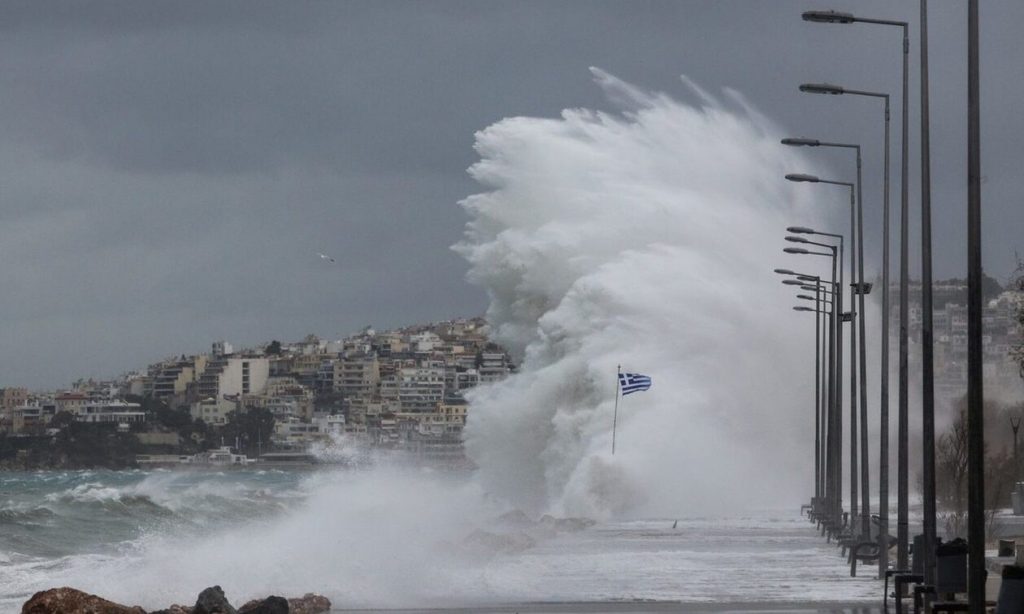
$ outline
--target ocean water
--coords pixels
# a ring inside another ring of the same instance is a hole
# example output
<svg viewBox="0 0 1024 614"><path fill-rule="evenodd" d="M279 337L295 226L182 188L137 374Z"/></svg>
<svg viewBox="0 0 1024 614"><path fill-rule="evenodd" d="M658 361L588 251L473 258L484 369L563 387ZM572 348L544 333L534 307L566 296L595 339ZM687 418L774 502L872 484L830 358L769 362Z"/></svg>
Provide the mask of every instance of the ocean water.
<svg viewBox="0 0 1024 614"><path fill-rule="evenodd" d="M791 508L739 515L577 522L561 531L552 524L501 516L479 493L468 476L453 476L426 471L393 469L356 472L231 471L227 472L64 471L0 474L0 612L16 612L33 591L66 584L123 602L154 608L192 601L202 587L220 583L234 603L271 593L291 595L313 591L326 594L338 608L490 607L512 603L669 601L691 604L877 603L881 585L871 577L850 578L840 554ZM361 503L339 507L352 496Z"/></svg>

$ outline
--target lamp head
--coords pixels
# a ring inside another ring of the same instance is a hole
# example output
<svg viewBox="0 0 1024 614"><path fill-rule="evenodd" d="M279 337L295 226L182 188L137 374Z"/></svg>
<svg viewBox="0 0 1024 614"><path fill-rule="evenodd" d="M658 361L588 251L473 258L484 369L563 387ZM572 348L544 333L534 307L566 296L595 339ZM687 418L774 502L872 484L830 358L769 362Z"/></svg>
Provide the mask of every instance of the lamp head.
<svg viewBox="0 0 1024 614"><path fill-rule="evenodd" d="M785 138L781 140L781 144L792 146L808 146L815 147L820 146L820 140L816 139L802 138Z"/></svg>
<svg viewBox="0 0 1024 614"><path fill-rule="evenodd" d="M845 92L844 88L835 85L824 83L808 83L799 85L799 90L803 92L809 93L824 94L839 95Z"/></svg>
<svg viewBox="0 0 1024 614"><path fill-rule="evenodd" d="M795 254L807 254L810 252L806 249L797 247L787 247L782 250L786 253Z"/></svg>
<svg viewBox="0 0 1024 614"><path fill-rule="evenodd" d="M784 240L795 243L810 243L807 239L803 237L793 236L787 236Z"/></svg>
<svg viewBox="0 0 1024 614"><path fill-rule="evenodd" d="M819 178L813 175L804 174L796 173L786 174L785 179L795 182L820 182Z"/></svg>
<svg viewBox="0 0 1024 614"><path fill-rule="evenodd" d="M788 285L801 285L804 283L794 279L787 279L782 281L783 284Z"/></svg>
<svg viewBox="0 0 1024 614"><path fill-rule="evenodd" d="M831 23L848 24L856 21L853 15L849 13L830 10L814 10L802 12L802 18L804 21L820 23Z"/></svg>
<svg viewBox="0 0 1024 614"><path fill-rule="evenodd" d="M803 306L795 306L792 308L796 311L812 312L815 310L811 308Z"/></svg>
<svg viewBox="0 0 1024 614"><path fill-rule="evenodd" d="M787 227L787 232L798 234L816 234L815 230L805 227L793 226L791 227Z"/></svg>
<svg viewBox="0 0 1024 614"><path fill-rule="evenodd" d="M778 268L773 270L775 271L774 272L778 274L785 275L795 275L797 274L793 271L788 269L784 269Z"/></svg>

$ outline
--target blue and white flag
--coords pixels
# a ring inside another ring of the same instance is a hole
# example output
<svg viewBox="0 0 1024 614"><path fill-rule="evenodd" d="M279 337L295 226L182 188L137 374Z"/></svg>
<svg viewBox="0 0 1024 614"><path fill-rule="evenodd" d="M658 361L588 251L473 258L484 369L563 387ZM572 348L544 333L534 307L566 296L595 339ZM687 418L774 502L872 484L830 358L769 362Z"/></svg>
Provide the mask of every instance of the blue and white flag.
<svg viewBox="0 0 1024 614"><path fill-rule="evenodd" d="M645 391L650 388L652 382L650 377L645 375L634 373L618 373L619 382L623 396L639 391Z"/></svg>

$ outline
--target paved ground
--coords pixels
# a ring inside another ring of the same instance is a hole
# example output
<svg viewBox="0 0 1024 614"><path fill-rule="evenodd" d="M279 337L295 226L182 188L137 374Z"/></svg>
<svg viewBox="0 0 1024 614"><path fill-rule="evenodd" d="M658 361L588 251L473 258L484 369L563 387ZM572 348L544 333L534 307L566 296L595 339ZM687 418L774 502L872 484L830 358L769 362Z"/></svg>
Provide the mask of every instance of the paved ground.
<svg viewBox="0 0 1024 614"><path fill-rule="evenodd" d="M668 613L691 614L781 614L785 613L816 614L881 614L881 608L862 604L824 603L718 604L701 604L670 602L576 602L572 603L534 603L493 606L439 609L363 610L333 610L333 612L352 614L560 614L664 614Z"/></svg>

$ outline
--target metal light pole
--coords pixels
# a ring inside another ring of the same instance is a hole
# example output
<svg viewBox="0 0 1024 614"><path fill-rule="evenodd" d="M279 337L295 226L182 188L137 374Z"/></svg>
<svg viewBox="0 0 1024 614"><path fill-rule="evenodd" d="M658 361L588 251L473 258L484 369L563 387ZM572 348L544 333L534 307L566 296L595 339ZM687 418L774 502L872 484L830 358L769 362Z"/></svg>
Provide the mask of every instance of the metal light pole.
<svg viewBox="0 0 1024 614"><path fill-rule="evenodd" d="M888 567L889 461L889 353L890 287L889 279L890 263L890 126L890 97L888 93L852 89L830 84L818 83L807 83L800 86L800 91L808 93L838 95L846 94L884 99L883 208L882 295L880 370L879 499L879 577L883 576ZM866 370L864 341L866 337L861 319L861 350L862 370L861 379L862 401L862 415L866 410ZM861 289L865 289L863 277L863 249L858 260ZM862 213L858 210L858 235L863 238ZM859 310L864 314L863 295L859 297ZM862 195L860 188L860 166L858 163L858 196Z"/></svg>
<svg viewBox="0 0 1024 614"><path fill-rule="evenodd" d="M799 288L818 293L828 293L830 297L834 297L834 290L823 280L819 278L810 276L802 277L799 278L810 280L815 282L814 286L803 285ZM821 337L822 355L825 356L831 350L826 344L828 335L827 333L831 328L831 311L824 310L825 319L821 320L820 327L823 332ZM827 393L827 388L828 382L825 378L825 373L822 373L822 397L821 404L823 413L826 406ZM826 460L825 453L826 451L823 447L822 452L822 459L823 467ZM818 306L819 309L823 309L823 305L826 301L823 298L821 302ZM825 429L826 423L823 415L821 428ZM827 304L831 305L833 301L829 300Z"/></svg>
<svg viewBox="0 0 1024 614"><path fill-rule="evenodd" d="M862 525L862 521L858 522L857 479L857 378L856 333L857 329L854 322L855 310L851 305L850 314L850 478L850 525L852 534L854 522ZM784 177L791 181L817 183L828 183L836 185L844 185L850 188L850 235L856 238L856 227L854 221L854 184L846 181L836 181L828 179L821 179L812 175L793 173ZM785 241L821 247L830 247L825 244L816 243L801 236L786 236ZM853 257L857 251L856 240L852 241L850 258L851 276L855 276L853 270ZM842 278L842 258L840 264L840 293L842 294L843 283ZM842 377L842 369L839 376Z"/></svg>
<svg viewBox="0 0 1024 614"><path fill-rule="evenodd" d="M908 96L909 46L908 23L904 21L858 17L848 13L832 11L807 11L802 14L803 20L812 22L848 24L855 23L865 23L901 27L903 36L902 87L901 205L900 247L901 261L900 284L900 313L898 439L897 566L901 569L907 569L909 548L908 429L908 331L907 327L909 266L908 259L908 229L909 217L908 194ZM888 528L887 509L880 507L882 524L879 541L881 552L879 563L880 577L886 571L887 559L886 533ZM887 487L888 468L887 464L888 428L887 421L883 426L882 436L884 476L880 470L880 480L884 480ZM888 279L883 290L884 318L888 318ZM883 384L883 415L888 419L887 386ZM887 351L887 329L884 338L883 357ZM884 505L888 504L887 488L883 489ZM888 278L888 268L886 263L882 277ZM884 251L888 251L888 239L886 235ZM889 328L886 321L882 328ZM885 219L888 223L888 210ZM883 360L888 361L887 355Z"/></svg>
<svg viewBox="0 0 1024 614"><path fill-rule="evenodd" d="M806 138L782 138L782 145L851 148L856 152L857 168L857 186L855 192L851 184L850 234L855 237L856 255L850 262L851 270L855 261L857 265L855 288L858 302L860 333L859 337L860 397L860 490L861 494L860 513L860 529L862 538L867 539L870 535L870 498L867 456L867 351L865 342L866 336L864 322L866 314L864 307L864 296L870 288L864 281L864 236L863 193L861 189L861 176L860 145L852 143L835 143ZM853 222L853 193L857 195L856 208L857 218L855 230ZM850 185L846 182L817 179L817 182ZM851 387L856 389L857 383L856 377L851 376ZM851 421L851 428L856 432L856 421ZM855 340L851 337L851 355Z"/></svg>
<svg viewBox="0 0 1024 614"><path fill-rule="evenodd" d="M821 414L817 410L820 406L816 395L815 434L815 466L816 476L815 487L816 497L812 504L812 511L817 515L823 508L828 510L826 502L822 497L824 490L821 475L821 469L823 464L821 438L823 422ZM816 393L820 390L818 385L823 374L820 368L821 356L819 352L824 351L824 346L819 343L821 328L821 315L829 316L829 312L823 311L819 303L815 308L794 305L793 310L807 312L811 311L815 312L815 335ZM820 290L820 286L815 287Z"/></svg>
<svg viewBox="0 0 1024 614"><path fill-rule="evenodd" d="M814 282L815 300L815 438L815 475L814 498L811 504L811 511L817 514L822 502L822 461L821 430L822 423L821 412L823 406L822 399L822 374L821 361L823 351L821 329L821 281L819 276L801 275L787 269L775 269L776 273L784 275L793 275L806 278ZM796 280L787 280L783 282L796 282L791 284L806 288L802 281ZM801 309L793 308L802 311L807 309Z"/></svg>
<svg viewBox="0 0 1024 614"><path fill-rule="evenodd" d="M851 337L850 352L851 356L850 367L851 388L850 397L850 478L849 482L851 503L850 508L851 534L854 523L858 523L858 456L857 451L858 428L856 395L857 378L855 310L851 304L850 317L850 325ZM851 277L855 277L853 263L857 249L855 218L855 196L854 183L823 179L808 174L787 174L786 178L791 181L800 182L821 183L844 186L850 188L850 209L851 235L854 240L851 243ZM827 247L827 245L813 242L798 236L793 237L785 237L787 241L809 244ZM842 281L840 281L840 292L842 292ZM842 268L842 259L839 264Z"/></svg>
<svg viewBox="0 0 1024 614"><path fill-rule="evenodd" d="M930 138L929 129L927 0L920 0L920 105L921 141L921 237L922 329L921 333L922 355L922 457L923 537L926 545L923 561L925 584L935 587L935 545L937 536L936 515L934 385L933 298L932 277L930 183Z"/></svg>
<svg viewBox="0 0 1024 614"><path fill-rule="evenodd" d="M984 466L982 335L982 295L980 155L980 133L978 0L968 0L968 247L968 494L968 546L969 578L968 583L970 612L979 614L985 611L985 595Z"/></svg>
<svg viewBox="0 0 1024 614"><path fill-rule="evenodd" d="M829 366L833 384L830 388L831 396L830 404L829 433L827 444L830 452L829 464L831 468L830 496L833 526L838 528L841 524L842 516L842 500L841 487L842 465L841 453L842 447L842 424L840 410L842 397L841 390L842 348L842 336L839 324L841 309L842 266L838 269L839 282L836 282L837 257L840 264L842 260L843 241L841 235L831 235L827 233L817 233L824 235L833 236L839 239L838 254L836 246L824 244L815 244L828 248L831 252L813 252L804 248L788 247L783 249L784 253L828 256L832 257L832 285L835 298L833 302L830 335L830 361L834 355L834 364Z"/></svg>
<svg viewBox="0 0 1024 614"><path fill-rule="evenodd" d="M839 242L840 282L836 283L835 245L823 245L832 249L833 261L832 279L826 291L832 298L832 312L828 318L829 377L827 403L829 419L827 423L826 439L827 469L829 500L834 503L836 523L841 516L841 495L837 498L842 483L841 438L842 427L841 410L841 348L842 344L841 327L841 306L842 266L843 236L840 234L818 231L807 227L794 226L786 228L788 232L799 234L809 234L832 238ZM790 253L803 253L797 250L786 249ZM801 276L800 278L811 280L813 276ZM789 180L796 180L795 175ZM824 244L812 243L819 246ZM791 237L790 241L797 240Z"/></svg>

